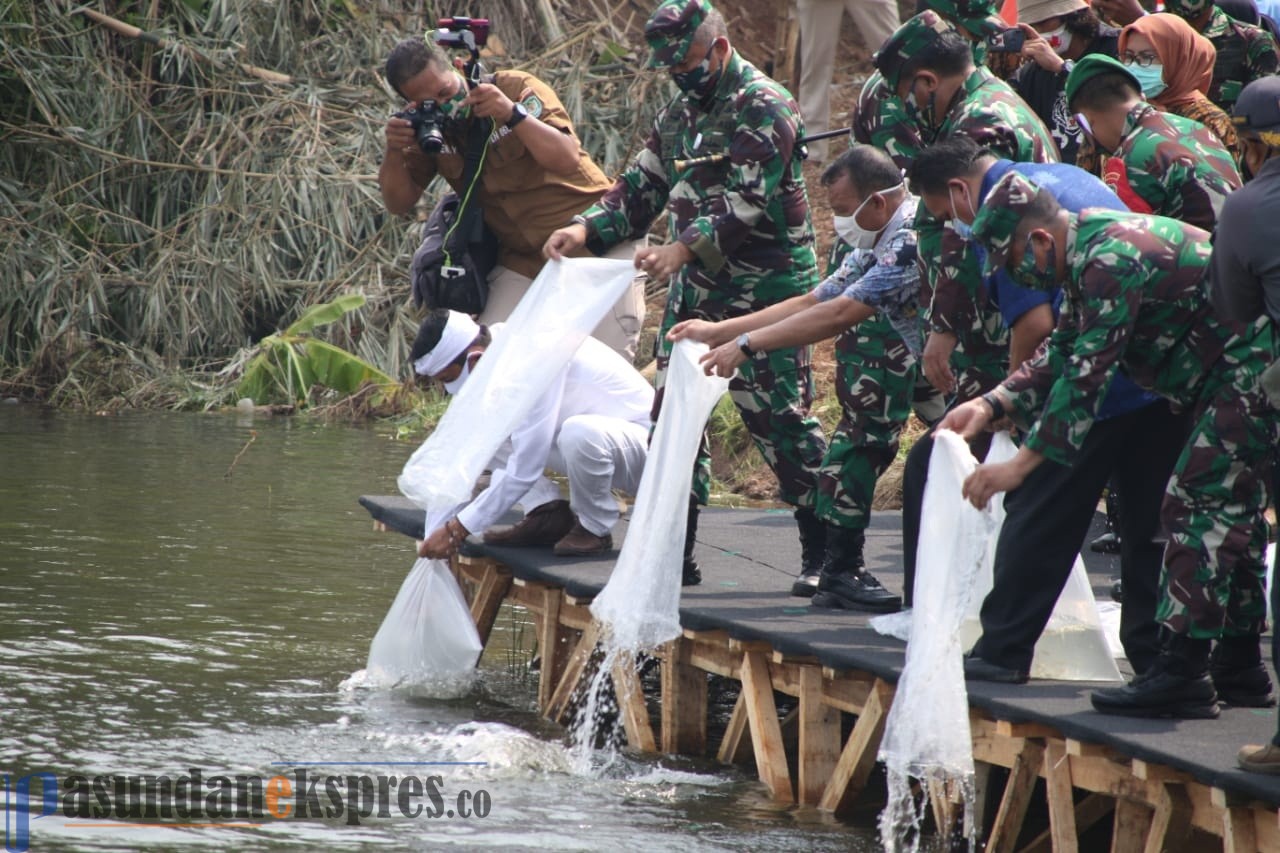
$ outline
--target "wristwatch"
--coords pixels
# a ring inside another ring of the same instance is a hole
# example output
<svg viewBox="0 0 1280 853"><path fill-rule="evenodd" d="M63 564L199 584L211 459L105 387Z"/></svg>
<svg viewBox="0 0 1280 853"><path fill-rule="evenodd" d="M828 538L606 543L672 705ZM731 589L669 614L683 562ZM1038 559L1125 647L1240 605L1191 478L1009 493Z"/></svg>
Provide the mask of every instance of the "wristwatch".
<svg viewBox="0 0 1280 853"><path fill-rule="evenodd" d="M529 117L528 110L519 102L513 104L511 115L505 125L506 128L512 130L522 121Z"/></svg>
<svg viewBox="0 0 1280 853"><path fill-rule="evenodd" d="M1070 60L1065 60L1058 74L1069 75L1075 66L1074 61Z"/></svg>
<svg viewBox="0 0 1280 853"><path fill-rule="evenodd" d="M741 333L736 340L737 345L747 358L753 358L758 354L749 344L749 333Z"/></svg>

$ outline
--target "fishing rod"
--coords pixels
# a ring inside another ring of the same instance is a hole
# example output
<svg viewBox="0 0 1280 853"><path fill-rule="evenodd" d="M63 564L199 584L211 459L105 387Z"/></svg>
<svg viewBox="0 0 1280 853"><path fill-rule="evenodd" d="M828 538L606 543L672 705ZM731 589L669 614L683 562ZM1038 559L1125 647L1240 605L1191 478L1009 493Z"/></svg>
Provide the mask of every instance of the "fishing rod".
<svg viewBox="0 0 1280 853"><path fill-rule="evenodd" d="M673 159L673 165L676 171L681 172L696 166L709 165L714 165L724 162L730 158L730 154L726 151L687 159ZM852 131L851 127L838 128L802 137L796 140L796 145L802 145L806 143L846 135Z"/></svg>

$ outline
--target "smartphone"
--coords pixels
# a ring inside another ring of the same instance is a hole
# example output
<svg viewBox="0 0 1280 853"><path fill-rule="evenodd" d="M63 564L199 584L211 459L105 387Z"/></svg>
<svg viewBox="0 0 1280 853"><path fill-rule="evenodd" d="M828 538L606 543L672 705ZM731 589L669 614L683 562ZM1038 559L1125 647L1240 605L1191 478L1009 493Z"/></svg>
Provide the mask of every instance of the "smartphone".
<svg viewBox="0 0 1280 853"><path fill-rule="evenodd" d="M1022 51L1025 40L1025 33L1020 29L1015 27L1003 30L988 37L988 46L993 52L1010 53L1018 53Z"/></svg>

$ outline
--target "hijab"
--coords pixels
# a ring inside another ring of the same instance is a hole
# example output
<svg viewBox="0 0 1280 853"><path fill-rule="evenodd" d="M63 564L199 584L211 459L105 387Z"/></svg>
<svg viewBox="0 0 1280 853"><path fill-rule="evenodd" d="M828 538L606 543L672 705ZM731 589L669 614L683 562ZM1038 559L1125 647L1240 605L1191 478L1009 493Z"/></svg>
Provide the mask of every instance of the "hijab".
<svg viewBox="0 0 1280 853"><path fill-rule="evenodd" d="M1160 94L1149 99L1155 106L1165 110L1193 101L1207 99L1217 52L1209 40L1195 31L1183 18L1169 13L1157 13L1144 16L1123 28L1119 36L1118 51L1122 55L1126 52L1129 33L1138 33L1150 41L1163 67L1163 78L1167 87Z"/></svg>

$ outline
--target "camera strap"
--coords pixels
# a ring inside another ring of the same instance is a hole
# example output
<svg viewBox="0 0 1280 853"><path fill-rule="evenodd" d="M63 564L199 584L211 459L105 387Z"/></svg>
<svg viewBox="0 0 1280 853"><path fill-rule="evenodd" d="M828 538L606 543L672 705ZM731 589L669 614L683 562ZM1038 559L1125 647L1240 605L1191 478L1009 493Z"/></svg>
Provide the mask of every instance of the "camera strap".
<svg viewBox="0 0 1280 853"><path fill-rule="evenodd" d="M496 120L490 119L487 123L483 121L473 121L468 128L459 206L453 225L446 234L443 243L446 266L453 266L453 253L465 253L468 240L474 231L475 219L481 212L474 193L479 182L481 170L487 153L489 136L496 128Z"/></svg>

